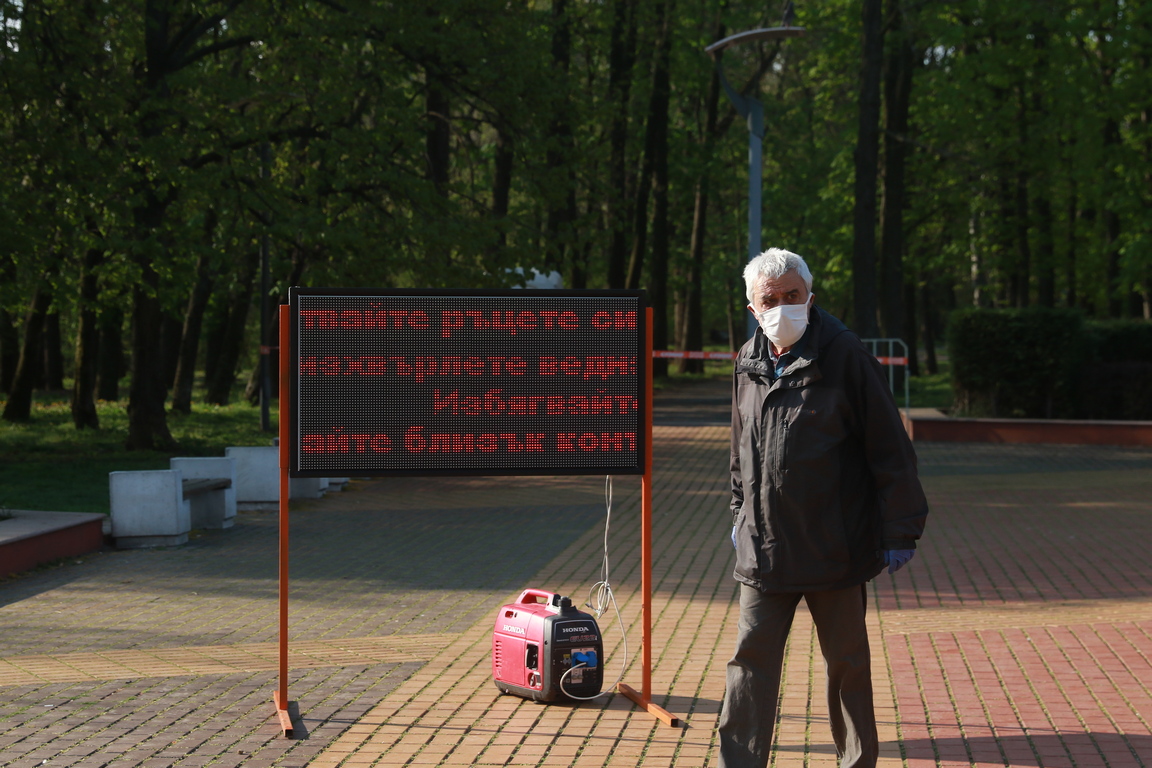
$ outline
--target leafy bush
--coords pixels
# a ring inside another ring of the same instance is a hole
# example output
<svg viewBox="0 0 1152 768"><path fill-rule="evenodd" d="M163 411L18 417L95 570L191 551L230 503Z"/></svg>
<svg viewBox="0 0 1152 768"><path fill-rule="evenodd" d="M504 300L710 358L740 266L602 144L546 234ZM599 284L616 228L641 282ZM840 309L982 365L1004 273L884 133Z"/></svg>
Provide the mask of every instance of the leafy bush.
<svg viewBox="0 0 1152 768"><path fill-rule="evenodd" d="M1121 420L1152 420L1152 323L1142 320L1111 320L1086 323L1084 332L1085 354L1079 380L1080 412L1085 418Z"/></svg>
<svg viewBox="0 0 1152 768"><path fill-rule="evenodd" d="M1083 319L1078 311L1041 308L1019 310L966 309L953 313L948 325L947 342L952 369L956 415L973 416L1047 418L1072 417L1076 415L1078 367L1084 351Z"/></svg>
<svg viewBox="0 0 1152 768"><path fill-rule="evenodd" d="M1084 328L1086 340L1089 346L1088 352L1093 360L1101 362L1135 362L1152 363L1152 323L1145 320L1107 320L1086 322Z"/></svg>

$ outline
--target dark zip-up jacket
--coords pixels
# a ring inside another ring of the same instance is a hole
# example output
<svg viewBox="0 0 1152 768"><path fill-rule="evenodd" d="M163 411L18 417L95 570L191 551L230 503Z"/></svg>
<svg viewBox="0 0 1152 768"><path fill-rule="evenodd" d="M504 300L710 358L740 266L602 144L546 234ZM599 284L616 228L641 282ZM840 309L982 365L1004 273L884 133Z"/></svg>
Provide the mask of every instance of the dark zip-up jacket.
<svg viewBox="0 0 1152 768"><path fill-rule="evenodd" d="M796 360L775 380L766 337L760 329L741 349L735 362L731 452L731 491L737 547L736 579L764 591L817 591L844 588L865 582L881 572L884 549L914 549L925 525L928 506L918 478L916 457L880 365L857 337L832 315L814 306Z"/></svg>

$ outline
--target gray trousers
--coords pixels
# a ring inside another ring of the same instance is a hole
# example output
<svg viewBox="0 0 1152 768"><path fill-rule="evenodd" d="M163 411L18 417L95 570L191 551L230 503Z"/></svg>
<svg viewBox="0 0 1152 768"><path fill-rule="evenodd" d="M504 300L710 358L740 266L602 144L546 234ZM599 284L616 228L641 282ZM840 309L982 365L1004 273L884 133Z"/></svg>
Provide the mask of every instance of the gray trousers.
<svg viewBox="0 0 1152 768"><path fill-rule="evenodd" d="M785 647L797 605L803 596L813 617L827 673L827 697L833 739L842 768L874 768L878 755L878 741L873 704L869 649L865 619L867 597L864 585L833 591L798 593L765 593L747 585L740 584L740 614L735 655L727 665L727 686L719 724L720 768L764 768L768 765L773 738Z"/></svg>

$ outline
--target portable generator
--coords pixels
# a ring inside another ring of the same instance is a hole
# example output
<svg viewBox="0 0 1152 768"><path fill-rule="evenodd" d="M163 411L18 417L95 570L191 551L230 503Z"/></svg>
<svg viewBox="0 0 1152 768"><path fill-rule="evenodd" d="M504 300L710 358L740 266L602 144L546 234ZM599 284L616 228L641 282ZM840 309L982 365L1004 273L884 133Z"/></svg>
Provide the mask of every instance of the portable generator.
<svg viewBox="0 0 1152 768"><path fill-rule="evenodd" d="M593 697L600 693L603 682L603 645L601 635L594 617L575 608L570 598L542 590L525 589L515 602L502 606L496 617L493 636L492 666L495 685L503 692L542 702L549 702Z"/></svg>

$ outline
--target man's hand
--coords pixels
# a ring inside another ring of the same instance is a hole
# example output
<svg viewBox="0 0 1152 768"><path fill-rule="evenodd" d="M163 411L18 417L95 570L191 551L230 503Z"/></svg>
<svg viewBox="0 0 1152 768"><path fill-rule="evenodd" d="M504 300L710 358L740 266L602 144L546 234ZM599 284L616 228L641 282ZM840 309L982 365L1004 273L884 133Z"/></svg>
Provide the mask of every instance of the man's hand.
<svg viewBox="0 0 1152 768"><path fill-rule="evenodd" d="M884 550L884 564L888 566L888 573L893 574L901 568L912 559L915 554L916 550L912 549L904 549L900 550Z"/></svg>

